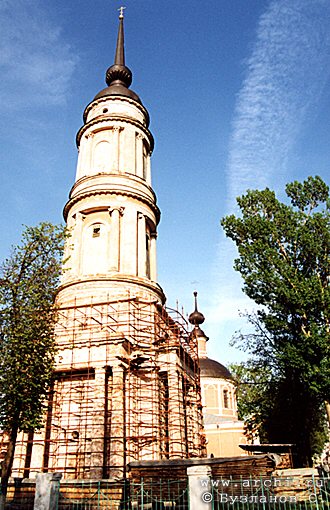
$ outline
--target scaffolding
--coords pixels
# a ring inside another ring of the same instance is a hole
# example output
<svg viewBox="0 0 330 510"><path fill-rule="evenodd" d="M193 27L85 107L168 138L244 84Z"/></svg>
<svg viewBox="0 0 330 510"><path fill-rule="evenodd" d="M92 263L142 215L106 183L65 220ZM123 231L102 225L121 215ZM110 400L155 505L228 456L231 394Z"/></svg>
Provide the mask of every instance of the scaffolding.
<svg viewBox="0 0 330 510"><path fill-rule="evenodd" d="M155 301L127 295L120 299L97 302L81 303L59 308L56 332L58 350L53 382L50 392L44 430L34 434L22 434L17 444L13 472L14 476L33 476L37 471L61 472L67 478L90 478L97 479L126 477L126 466L133 461L199 457L205 455L205 439L203 434L198 355L196 337L189 334L187 320L176 310L166 309Z"/></svg>

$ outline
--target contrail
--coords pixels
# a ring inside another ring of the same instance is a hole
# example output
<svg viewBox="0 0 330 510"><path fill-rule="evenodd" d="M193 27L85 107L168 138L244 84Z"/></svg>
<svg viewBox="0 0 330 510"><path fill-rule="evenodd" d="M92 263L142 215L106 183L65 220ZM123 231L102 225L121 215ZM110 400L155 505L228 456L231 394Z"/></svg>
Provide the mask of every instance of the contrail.
<svg viewBox="0 0 330 510"><path fill-rule="evenodd" d="M261 17L258 24L256 40L252 53L247 62L246 76L238 96L234 116L227 168L228 196L227 207L232 210L234 199L248 188L262 187L276 183L274 177L285 172L287 158L295 142L307 113L318 101L329 76L330 65L330 2L326 0L276 0L271 2L268 9Z"/></svg>
<svg viewBox="0 0 330 510"><path fill-rule="evenodd" d="M245 77L238 95L232 125L232 130L226 171L227 183L227 214L235 209L235 198L249 189L282 186L287 180L283 175L288 171L287 160L301 130L303 123L317 106L330 73L330 2L326 0L273 0L259 20L256 33L256 38L251 54L247 59ZM219 242L217 259L214 269L215 276L210 309L206 310L211 324L211 336L218 336L222 346L224 337L228 340L233 331L243 326L239 320L239 310L251 309L255 306L241 291L242 283L239 277L232 269L233 262L236 252L232 242L224 238Z"/></svg>

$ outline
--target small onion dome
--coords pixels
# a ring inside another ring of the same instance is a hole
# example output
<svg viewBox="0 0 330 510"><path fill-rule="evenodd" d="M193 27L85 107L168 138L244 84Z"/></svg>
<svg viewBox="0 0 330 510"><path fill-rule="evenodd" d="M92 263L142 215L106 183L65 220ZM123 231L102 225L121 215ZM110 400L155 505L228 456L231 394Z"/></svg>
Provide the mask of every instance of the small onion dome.
<svg viewBox="0 0 330 510"><path fill-rule="evenodd" d="M229 370L225 366L218 362L214 360L207 358L200 358L199 363L200 361L200 376L206 378L206 377L224 379L233 379L233 378Z"/></svg>
<svg viewBox="0 0 330 510"><path fill-rule="evenodd" d="M141 103L139 96L129 88L132 82L132 73L129 68L125 64L124 37L123 14L119 15L119 25L116 49L114 64L107 69L106 76L106 82L108 86L97 94L94 99L98 99L102 97L114 95L119 95L129 97Z"/></svg>
<svg viewBox="0 0 330 510"><path fill-rule="evenodd" d="M194 294L195 300L195 310L189 316L189 322L195 326L199 326L201 324L205 321L205 318L203 314L198 311L197 306L197 293L195 290Z"/></svg>

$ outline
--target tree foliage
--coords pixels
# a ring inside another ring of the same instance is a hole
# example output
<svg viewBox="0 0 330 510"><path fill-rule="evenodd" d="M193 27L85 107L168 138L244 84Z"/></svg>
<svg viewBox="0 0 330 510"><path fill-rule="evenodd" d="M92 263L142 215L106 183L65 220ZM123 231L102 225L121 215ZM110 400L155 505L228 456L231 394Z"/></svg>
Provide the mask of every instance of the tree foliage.
<svg viewBox="0 0 330 510"><path fill-rule="evenodd" d="M54 324L56 317L54 301L59 280L65 235L63 226L54 226L48 223L42 223L35 227L26 227L20 245L13 248L12 255L1 265L0 284L0 428L9 435L9 444L5 460L2 464L1 476L4 481L9 476L17 433L19 431L31 431L41 427L44 407L48 386L52 373L55 350L54 333Z"/></svg>
<svg viewBox="0 0 330 510"><path fill-rule="evenodd" d="M252 442L257 438L262 442L268 441L263 422L266 409L271 405L271 385L272 379L271 374L267 367L261 366L255 361L250 361L238 363L233 363L228 367L235 380L236 386L237 398L238 416L240 420L244 420L245 426L245 433L248 439Z"/></svg>
<svg viewBox="0 0 330 510"><path fill-rule="evenodd" d="M289 204L279 201L270 189L249 191L237 200L241 213L240 217L231 214L221 221L226 235L236 243L239 255L234 264L235 269L241 273L244 283L243 291L261 307L255 314L248 317L255 327L255 333L239 338L238 343L251 353L255 362L269 371L270 382L267 388L271 393L272 406L270 410L264 405L263 423L269 439L279 442L296 442L301 463L309 463L313 450L313 433L317 434L322 427L324 411L321 406L330 399L330 348L329 335L330 301L329 281L330 269L330 233L329 188L320 177L309 177L302 184L296 181L286 186L286 194L290 200Z"/></svg>

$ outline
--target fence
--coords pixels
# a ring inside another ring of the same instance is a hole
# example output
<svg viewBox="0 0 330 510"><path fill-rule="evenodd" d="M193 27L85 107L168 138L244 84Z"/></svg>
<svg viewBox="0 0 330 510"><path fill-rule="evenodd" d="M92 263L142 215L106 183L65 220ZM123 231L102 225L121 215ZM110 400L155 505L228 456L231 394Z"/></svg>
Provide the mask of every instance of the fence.
<svg viewBox="0 0 330 510"><path fill-rule="evenodd" d="M176 510L184 510L189 508L188 499L188 491L187 480L164 481L160 479L158 482L143 481L136 483L127 481L123 482L110 482L104 480L96 482L80 481L67 481L61 482L59 489L56 510L145 510L152 509L163 510L163 508L172 508Z"/></svg>
<svg viewBox="0 0 330 510"><path fill-rule="evenodd" d="M153 481L141 479L139 483L127 480L120 482L115 482L108 480L93 481L81 480L65 480L56 482L57 487L56 494L50 504L49 510L213 510L330 510L330 478L310 477L296 477L288 478L263 477L258 479L253 477L246 479L200 479L200 501L197 505L189 503L189 484L187 479L177 480L163 480ZM32 481L9 485L6 510L33 510L34 486Z"/></svg>

